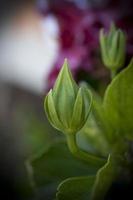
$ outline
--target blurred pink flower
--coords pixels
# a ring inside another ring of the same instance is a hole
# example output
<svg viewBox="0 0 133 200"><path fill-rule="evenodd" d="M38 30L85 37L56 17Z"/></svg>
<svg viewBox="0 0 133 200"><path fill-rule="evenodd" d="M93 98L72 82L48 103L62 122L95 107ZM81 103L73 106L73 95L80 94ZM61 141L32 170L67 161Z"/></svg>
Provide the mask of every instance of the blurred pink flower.
<svg viewBox="0 0 133 200"><path fill-rule="evenodd" d="M50 73L49 78L50 87L52 86L59 71L64 61L64 58L67 58L72 69L73 73L76 78L76 75L79 70L83 70L90 74L94 75L96 70L100 64L99 47L99 32L100 28L104 27L105 29L109 28L111 21L114 21L118 26L123 28L127 32L128 38L128 43L127 52L130 56L133 52L133 30L131 16L128 7L128 13L126 13L126 10L120 10L120 4L115 4L113 0L109 5L104 6L101 8L91 8L81 9L71 2L65 1L55 1L51 2L49 9L47 11L55 16L58 21L60 29L60 34L59 38L60 42L60 51L56 62L52 72ZM42 9L43 13L45 11Z"/></svg>

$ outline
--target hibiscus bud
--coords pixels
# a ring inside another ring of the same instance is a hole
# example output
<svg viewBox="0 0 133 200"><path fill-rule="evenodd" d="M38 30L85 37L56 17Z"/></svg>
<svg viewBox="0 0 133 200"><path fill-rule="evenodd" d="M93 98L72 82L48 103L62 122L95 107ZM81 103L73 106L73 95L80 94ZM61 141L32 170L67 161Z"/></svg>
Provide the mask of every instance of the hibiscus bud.
<svg viewBox="0 0 133 200"><path fill-rule="evenodd" d="M90 111L92 99L91 95L88 89L83 87L79 88L75 81L74 80L70 71L68 65L67 61L65 60L64 64L58 76L54 86L53 89L50 90L45 99L44 106L47 117L52 125L57 129L65 133L74 133L78 131L82 128L86 121L88 117Z"/></svg>
<svg viewBox="0 0 133 200"><path fill-rule="evenodd" d="M108 34L106 32L105 34L103 28L100 32L100 42L102 58L104 65L108 68L115 71L123 66L125 61L126 51L126 38L124 32L123 33L120 29L116 29L115 25L113 23L110 28L110 30Z"/></svg>

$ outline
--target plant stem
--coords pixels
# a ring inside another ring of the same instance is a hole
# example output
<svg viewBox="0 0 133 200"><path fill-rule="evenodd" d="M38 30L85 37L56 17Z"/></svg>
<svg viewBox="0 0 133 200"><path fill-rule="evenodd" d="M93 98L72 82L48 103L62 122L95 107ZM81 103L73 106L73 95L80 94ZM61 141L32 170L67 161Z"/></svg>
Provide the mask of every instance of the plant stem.
<svg viewBox="0 0 133 200"><path fill-rule="evenodd" d="M113 79L116 75L116 70L111 70L111 77L112 81Z"/></svg>
<svg viewBox="0 0 133 200"><path fill-rule="evenodd" d="M97 164L104 165L106 161L105 159L104 161L104 159L88 153L89 152L86 152L80 149L79 148L77 145L76 138L76 134L66 134L67 138L67 142L69 149L74 156L76 156L76 157L88 162L90 164L99 165Z"/></svg>

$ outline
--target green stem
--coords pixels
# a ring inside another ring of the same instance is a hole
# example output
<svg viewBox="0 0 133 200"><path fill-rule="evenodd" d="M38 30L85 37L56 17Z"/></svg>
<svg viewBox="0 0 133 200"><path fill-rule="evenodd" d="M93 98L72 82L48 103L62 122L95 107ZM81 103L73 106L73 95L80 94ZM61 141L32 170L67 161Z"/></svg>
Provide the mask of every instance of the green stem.
<svg viewBox="0 0 133 200"><path fill-rule="evenodd" d="M116 70L111 70L111 77L112 81L113 79L116 75Z"/></svg>
<svg viewBox="0 0 133 200"><path fill-rule="evenodd" d="M89 164L91 163L95 165L101 164L99 165L104 165L106 161L102 158L96 156L88 153L89 152L86 152L80 149L79 148L77 145L76 138L76 134L66 134L67 138L67 142L69 149L73 155L89 163Z"/></svg>

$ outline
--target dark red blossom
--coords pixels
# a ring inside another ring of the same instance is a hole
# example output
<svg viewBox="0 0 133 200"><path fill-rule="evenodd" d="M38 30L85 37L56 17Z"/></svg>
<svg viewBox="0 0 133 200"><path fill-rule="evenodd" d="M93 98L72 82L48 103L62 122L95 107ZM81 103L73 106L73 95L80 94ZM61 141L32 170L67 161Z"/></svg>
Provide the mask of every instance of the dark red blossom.
<svg viewBox="0 0 133 200"><path fill-rule="evenodd" d="M104 27L105 29L109 28L111 22L114 21L116 25L122 28L126 31L127 35L128 42L127 51L129 58L133 53L133 29L132 22L133 24L132 10L130 13L130 4L126 3L126 7L118 1L117 2L113 1L109 1L110 3L103 6L99 8L91 8L87 7L86 9L81 9L75 4L71 2L65 0L59 1L61 0L50 1L49 7L47 9L47 13L52 13L56 18L59 24L60 30L59 43L60 41L60 51L56 62L52 72L50 73L49 77L50 87L54 82L56 77L64 61L64 58L68 58L70 65L75 76L80 71L78 70L83 70L93 75L96 74L95 72L100 65L99 46L99 32L100 28ZM43 14L44 12L43 8L42 10Z"/></svg>

